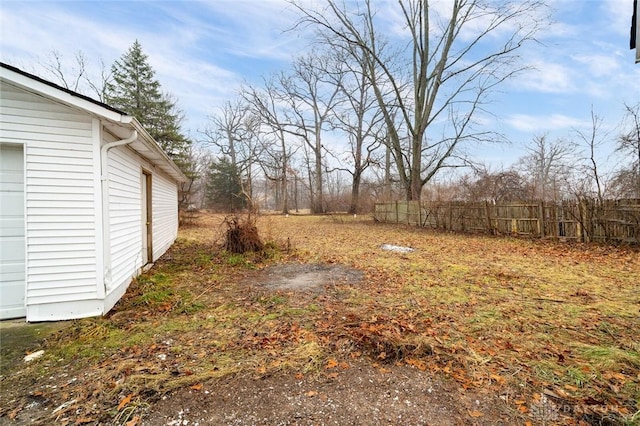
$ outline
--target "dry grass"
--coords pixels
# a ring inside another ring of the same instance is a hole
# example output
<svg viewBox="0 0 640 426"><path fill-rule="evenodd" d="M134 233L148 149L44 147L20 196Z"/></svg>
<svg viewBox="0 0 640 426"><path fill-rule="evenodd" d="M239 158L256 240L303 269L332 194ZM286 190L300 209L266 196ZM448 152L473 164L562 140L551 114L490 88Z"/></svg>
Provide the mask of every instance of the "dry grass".
<svg viewBox="0 0 640 426"><path fill-rule="evenodd" d="M222 251L225 229L223 216L200 214L196 223L182 228L177 243L151 271L138 279L108 317L82 320L47 344L48 358L21 371L20 380L32 384L42 374L53 377L92 366L91 386L79 382L66 387L66 398L83 401L58 414L76 423L79 416L105 421L134 415L116 407L128 396L142 406L167 391L230 375L308 374L325 370L327 363L348 362L351 358L368 357L374 362L404 364L455 380L466 388L499 395L516 418L527 419L528 411L546 398L575 417L586 421L608 419L633 422L640 407L640 255L632 249L562 244L504 238L437 233L411 228L374 224L369 218L293 216L262 216L256 224L267 249L259 255L236 255ZM263 266L283 261L307 263L337 263L363 270L366 278L358 285L333 285L323 293L270 292L255 283ZM404 255L379 249L385 243L414 247L415 251ZM55 398L56 391L42 381L28 391ZM6 407L4 414L20 408Z"/></svg>
<svg viewBox="0 0 640 426"><path fill-rule="evenodd" d="M421 368L448 374L465 386L489 389L496 392L522 412L542 395L553 399L555 404L586 419L631 419L640 410L640 256L637 250L602 246L572 245L517 239L438 233L346 219L340 223L327 218L305 217L276 218L267 216L261 225L276 235L291 235L291 241L306 261L337 262L366 270L366 281L361 287L341 289L340 302L331 306L344 321L333 319L326 326L326 333L334 340L345 335L359 344L361 349L380 360L402 361ZM385 243L414 247L415 251L404 255L378 249ZM322 323L314 329L323 334Z"/></svg>

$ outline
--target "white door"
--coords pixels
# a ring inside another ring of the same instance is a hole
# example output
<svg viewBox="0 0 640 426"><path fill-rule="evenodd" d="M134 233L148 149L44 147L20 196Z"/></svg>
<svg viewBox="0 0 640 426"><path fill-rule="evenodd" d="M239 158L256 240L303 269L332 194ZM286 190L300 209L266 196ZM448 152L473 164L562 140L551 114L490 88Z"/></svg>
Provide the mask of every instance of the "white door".
<svg viewBox="0 0 640 426"><path fill-rule="evenodd" d="M25 249L24 190L24 170L23 145L0 144L0 319L15 318L26 316L25 295Z"/></svg>

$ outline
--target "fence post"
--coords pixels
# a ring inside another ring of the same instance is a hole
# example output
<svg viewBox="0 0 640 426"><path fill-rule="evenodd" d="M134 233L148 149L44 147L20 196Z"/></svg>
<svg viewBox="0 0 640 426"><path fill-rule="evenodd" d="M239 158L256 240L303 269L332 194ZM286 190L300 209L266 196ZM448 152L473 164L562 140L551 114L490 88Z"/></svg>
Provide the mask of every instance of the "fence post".
<svg viewBox="0 0 640 426"><path fill-rule="evenodd" d="M558 240L558 206L557 202L553 201L551 204L551 222L553 225L551 228L551 236L556 240Z"/></svg>
<svg viewBox="0 0 640 426"><path fill-rule="evenodd" d="M400 223L399 222L399 209L398 202L396 199L395 204L395 208L396 220L396 224Z"/></svg>
<svg viewBox="0 0 640 426"><path fill-rule="evenodd" d="M486 218L487 218L488 230L490 234L494 234L493 229L491 218L491 214L490 210L489 201L485 202Z"/></svg>
<svg viewBox="0 0 640 426"><path fill-rule="evenodd" d="M584 242L589 242L590 236L593 232L594 227L593 226L590 215L589 213L590 209L585 199L581 199L578 204L580 221L579 220L578 227L580 240Z"/></svg>
<svg viewBox="0 0 640 426"><path fill-rule="evenodd" d="M538 204L538 229L540 238L543 239L545 236L545 225L544 206L544 202L545 201L541 200Z"/></svg>
<svg viewBox="0 0 640 426"><path fill-rule="evenodd" d="M580 242L584 242L584 236L582 222L580 221L578 221L576 225L576 232L577 240Z"/></svg>
<svg viewBox="0 0 640 426"><path fill-rule="evenodd" d="M407 219L408 225L412 225L412 221L411 216L412 218L415 213L414 212L416 201L413 201L409 203L407 207Z"/></svg>

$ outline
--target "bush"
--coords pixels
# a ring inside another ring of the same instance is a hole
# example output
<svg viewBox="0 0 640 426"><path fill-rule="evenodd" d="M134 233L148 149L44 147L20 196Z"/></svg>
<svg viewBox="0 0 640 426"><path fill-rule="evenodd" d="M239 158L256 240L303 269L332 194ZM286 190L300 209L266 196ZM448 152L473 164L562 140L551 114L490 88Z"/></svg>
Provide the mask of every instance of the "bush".
<svg viewBox="0 0 640 426"><path fill-rule="evenodd" d="M250 215L243 219L237 216L233 216L225 218L225 223L227 227L225 243L224 247L228 252L240 254L248 252L258 252L263 250L264 245L259 236L254 217Z"/></svg>

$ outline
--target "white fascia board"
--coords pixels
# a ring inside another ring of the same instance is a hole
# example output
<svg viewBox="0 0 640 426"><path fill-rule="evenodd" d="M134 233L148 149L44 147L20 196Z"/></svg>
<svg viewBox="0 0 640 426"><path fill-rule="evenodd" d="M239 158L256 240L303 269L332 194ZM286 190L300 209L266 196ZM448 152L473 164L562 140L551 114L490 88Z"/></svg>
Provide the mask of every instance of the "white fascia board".
<svg viewBox="0 0 640 426"><path fill-rule="evenodd" d="M95 116L106 119L110 121L125 124L129 124L134 117L123 115L97 104L36 80L8 69L0 67L0 79L34 94L64 105L82 110Z"/></svg>
<svg viewBox="0 0 640 426"><path fill-rule="evenodd" d="M137 119L133 118L131 122L133 129L137 131L139 135L138 139L144 144L147 149L153 153L156 158L147 158L159 167L176 180L180 182L187 182L189 180L179 168L160 147L157 143L138 121Z"/></svg>

